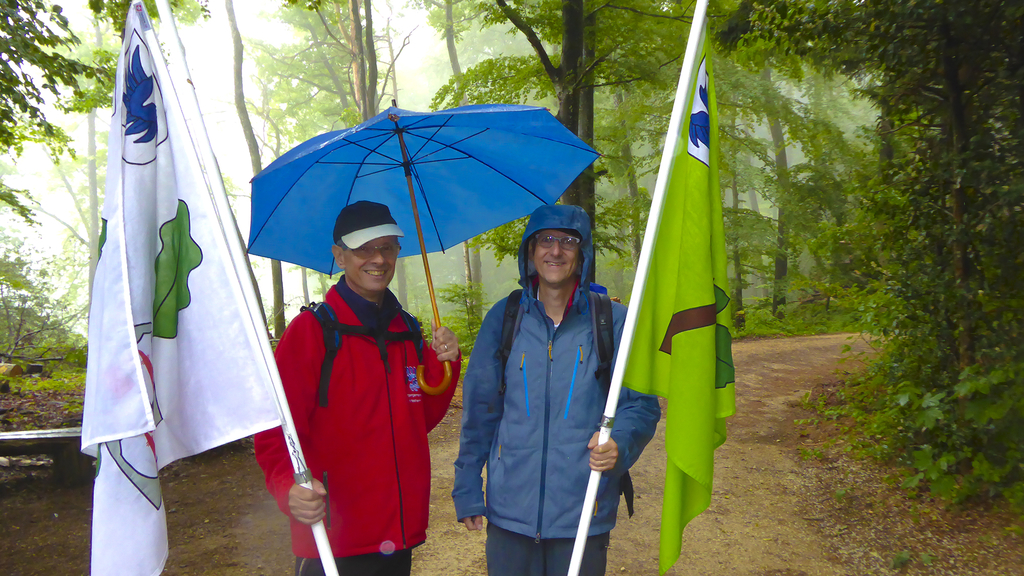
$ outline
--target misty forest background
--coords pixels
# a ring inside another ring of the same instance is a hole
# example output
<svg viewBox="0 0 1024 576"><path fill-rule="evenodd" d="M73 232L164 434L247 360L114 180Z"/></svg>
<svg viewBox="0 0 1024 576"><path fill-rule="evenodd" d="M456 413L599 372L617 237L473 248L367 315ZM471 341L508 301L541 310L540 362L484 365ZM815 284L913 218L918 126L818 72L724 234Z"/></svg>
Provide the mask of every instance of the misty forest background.
<svg viewBox="0 0 1024 576"><path fill-rule="evenodd" d="M837 404L819 405L822 416L842 425L849 450L893 464L910 495L928 492L954 502L997 498L1024 507L1024 65L1024 3L1003 0L723 0L711 3L709 22L721 133L721 178L736 337L848 331L865 335L876 349L867 370L845 382ZM253 16L250 1L180 0L173 2L190 61L219 59L227 95L218 102L234 112L206 119L230 125L231 143L216 150L220 157L247 153L251 170L225 175L243 234L248 226L248 179L281 154L314 135L355 125L398 100L400 107L438 110L466 104L513 103L547 106L562 123L604 155L562 197L585 208L596 225L597 281L627 302L693 10L691 2L626 0L268 0L257 15L273 32L250 36L241 33L235 15ZM49 386L82 387L90 278L102 198L113 75L128 0L78 0L70 20L51 0L10 0L0 7L0 362L45 363ZM431 259L445 319L469 350L484 311L517 285L515 254L523 225L519 220ZM305 301L319 300L334 279L287 264L252 257L270 333L276 338ZM426 318L429 305L419 258L401 264L392 287L406 307ZM431 54L409 69L414 28L430 30ZM232 50L206 54L201 43L217 38Z"/></svg>

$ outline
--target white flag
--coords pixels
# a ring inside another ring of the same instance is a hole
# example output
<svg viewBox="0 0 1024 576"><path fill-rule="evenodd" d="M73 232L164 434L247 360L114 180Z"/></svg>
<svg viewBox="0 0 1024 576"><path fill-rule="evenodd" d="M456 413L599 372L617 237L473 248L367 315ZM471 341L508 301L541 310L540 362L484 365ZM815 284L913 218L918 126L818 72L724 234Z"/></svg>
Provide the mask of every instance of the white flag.
<svg viewBox="0 0 1024 576"><path fill-rule="evenodd" d="M83 450L100 458L93 499L92 576L147 576L161 573L167 556L166 521L157 473L165 464L280 424L271 390L270 359L257 333L240 284L250 279L239 274L226 244L237 236L222 229L202 166L144 6L137 0L130 6L118 65L110 134L101 251L95 275L89 329L89 351L82 438Z"/></svg>

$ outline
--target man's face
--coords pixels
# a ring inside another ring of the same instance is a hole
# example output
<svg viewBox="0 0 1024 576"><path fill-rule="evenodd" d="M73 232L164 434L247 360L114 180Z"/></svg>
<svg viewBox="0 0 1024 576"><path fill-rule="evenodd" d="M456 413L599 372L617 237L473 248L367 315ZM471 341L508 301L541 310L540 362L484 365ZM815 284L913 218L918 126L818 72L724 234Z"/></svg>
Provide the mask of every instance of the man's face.
<svg viewBox="0 0 1024 576"><path fill-rule="evenodd" d="M394 275L400 245L396 236L377 237L357 248L348 249L335 245L331 248L339 268L345 272L346 283L355 292L366 299L380 304L387 288Z"/></svg>
<svg viewBox="0 0 1024 576"><path fill-rule="evenodd" d="M579 261L580 243L567 243L561 239L569 237L574 238L571 234L558 230L546 229L538 232L534 237L531 259L538 273L540 282L550 288L560 288L568 284L574 285L579 275Z"/></svg>

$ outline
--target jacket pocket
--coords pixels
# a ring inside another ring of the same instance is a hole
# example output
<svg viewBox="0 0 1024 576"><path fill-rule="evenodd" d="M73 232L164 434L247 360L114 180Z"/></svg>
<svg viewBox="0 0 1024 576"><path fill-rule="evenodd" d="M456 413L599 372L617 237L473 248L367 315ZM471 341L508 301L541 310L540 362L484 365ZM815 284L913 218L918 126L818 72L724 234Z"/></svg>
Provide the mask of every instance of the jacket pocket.
<svg viewBox="0 0 1024 576"><path fill-rule="evenodd" d="M529 388L527 374L525 370L525 351L522 355L520 366L520 371L522 376L524 395L524 400L526 416L529 418L530 414Z"/></svg>
<svg viewBox="0 0 1024 576"><path fill-rule="evenodd" d="M567 397L564 412L563 419L568 419L570 406L571 404L576 381L582 360L582 345L580 345L577 352L576 361L573 367L573 371Z"/></svg>

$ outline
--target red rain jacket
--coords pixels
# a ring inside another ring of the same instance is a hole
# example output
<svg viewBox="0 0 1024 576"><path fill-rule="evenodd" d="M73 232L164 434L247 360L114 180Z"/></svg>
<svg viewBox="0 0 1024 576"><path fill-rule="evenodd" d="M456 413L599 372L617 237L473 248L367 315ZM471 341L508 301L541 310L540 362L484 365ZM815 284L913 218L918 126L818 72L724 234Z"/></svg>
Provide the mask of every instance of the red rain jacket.
<svg viewBox="0 0 1024 576"><path fill-rule="evenodd" d="M387 342L387 369L373 338L346 334L333 364L327 408L318 405L318 390L321 367L325 352L323 330L313 314L304 312L294 319L283 334L275 355L302 449L313 477L321 481L327 472L330 527L327 532L335 557L408 549L425 541L430 497L430 462L427 433L443 419L455 391L462 359L453 362L453 383L439 396L424 395L415 380L416 352L412 341ZM265 474L267 487L289 518L288 491L294 483L292 466L280 427L255 435L255 456ZM310 527L291 519L292 549L297 557L317 558L318 554ZM360 325L359 319L333 288L325 298L342 324ZM434 387L440 383L444 369L431 348L424 343L423 352L427 382ZM391 321L389 331L399 332L408 330L400 314Z"/></svg>

